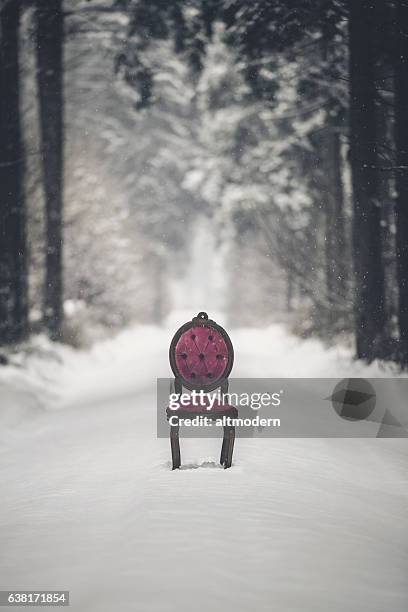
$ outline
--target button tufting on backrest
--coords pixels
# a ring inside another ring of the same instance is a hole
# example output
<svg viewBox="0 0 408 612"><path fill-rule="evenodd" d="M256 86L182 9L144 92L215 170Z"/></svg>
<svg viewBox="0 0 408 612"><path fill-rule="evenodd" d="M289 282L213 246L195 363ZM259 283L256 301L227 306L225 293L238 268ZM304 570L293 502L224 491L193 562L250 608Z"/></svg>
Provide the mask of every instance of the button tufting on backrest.
<svg viewBox="0 0 408 612"><path fill-rule="evenodd" d="M198 325L186 330L180 337L175 347L175 362L180 374L186 381L194 379L194 384L209 385L222 378L228 364L228 348L222 335L218 330L205 325Z"/></svg>

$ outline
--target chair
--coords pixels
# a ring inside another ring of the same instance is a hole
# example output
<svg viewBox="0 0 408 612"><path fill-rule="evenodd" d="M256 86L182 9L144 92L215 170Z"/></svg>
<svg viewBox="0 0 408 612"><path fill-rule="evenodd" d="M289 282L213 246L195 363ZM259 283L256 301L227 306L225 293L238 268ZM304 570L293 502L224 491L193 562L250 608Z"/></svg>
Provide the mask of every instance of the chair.
<svg viewBox="0 0 408 612"><path fill-rule="evenodd" d="M172 339L169 352L170 364L175 377L174 384L175 393L179 395L183 394L183 387L191 391L202 391L207 393L220 388L222 394L228 393L228 377L232 368L234 357L233 347L230 338L224 329L208 318L207 312L200 312L196 317L179 328ZM199 415L203 415L210 419L215 420L224 417L236 418L238 414L236 407L217 401L208 411L208 401L203 401L197 405L191 403L179 407L176 411L168 407L166 411L167 419L176 415L180 419L193 418ZM220 462L225 469L231 467L235 437L235 427L227 424L224 428ZM170 436L172 459L172 469L178 469L181 464L179 437L179 424L170 424Z"/></svg>

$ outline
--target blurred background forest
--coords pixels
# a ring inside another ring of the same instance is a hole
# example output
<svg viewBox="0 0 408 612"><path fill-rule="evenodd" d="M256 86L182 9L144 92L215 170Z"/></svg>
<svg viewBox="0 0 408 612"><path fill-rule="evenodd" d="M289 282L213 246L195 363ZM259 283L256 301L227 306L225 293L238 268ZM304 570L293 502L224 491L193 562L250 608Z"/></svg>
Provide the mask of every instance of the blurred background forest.
<svg viewBox="0 0 408 612"><path fill-rule="evenodd" d="M262 326L277 320L285 321L301 336L319 335L333 343L354 338L357 356L368 361L378 358L408 364L408 2L385 0L252 0L1 0L0 43L0 345L19 343L31 334L46 331L51 338L79 346L136 322L160 324L174 308L223 311L231 326Z"/></svg>

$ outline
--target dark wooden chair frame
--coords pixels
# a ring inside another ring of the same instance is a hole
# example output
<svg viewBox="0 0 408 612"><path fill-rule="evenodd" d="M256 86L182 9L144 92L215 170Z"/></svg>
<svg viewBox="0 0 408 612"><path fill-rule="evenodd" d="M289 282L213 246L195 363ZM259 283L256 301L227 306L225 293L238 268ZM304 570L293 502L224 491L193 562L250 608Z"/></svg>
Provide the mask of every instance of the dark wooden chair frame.
<svg viewBox="0 0 408 612"><path fill-rule="evenodd" d="M214 321L208 318L207 312L200 312L197 316L179 328L175 334L172 340L169 351L169 358L171 367L175 377L174 382L174 392L180 396L183 392L183 387L191 391L195 390L198 391L211 392L220 387L222 395L228 393L229 382L228 377L232 369L234 358L233 345L226 331ZM187 380L181 376L176 363L175 353L177 344L181 336L189 329L198 326L208 327L217 331L222 337L226 344L228 351L228 361L222 377L210 384L206 385L195 384ZM224 426L223 439L220 458L221 465L226 469L232 466L232 461L235 438L235 426ZM181 458L179 438L179 424L170 426L170 438L172 458L172 470L180 468L181 464ZM206 416L214 420L222 417L224 413L222 411L216 413L209 411ZM189 412L183 409L183 418L192 418L198 414L195 412ZM235 408L234 418L239 414ZM229 410L227 415L231 416Z"/></svg>

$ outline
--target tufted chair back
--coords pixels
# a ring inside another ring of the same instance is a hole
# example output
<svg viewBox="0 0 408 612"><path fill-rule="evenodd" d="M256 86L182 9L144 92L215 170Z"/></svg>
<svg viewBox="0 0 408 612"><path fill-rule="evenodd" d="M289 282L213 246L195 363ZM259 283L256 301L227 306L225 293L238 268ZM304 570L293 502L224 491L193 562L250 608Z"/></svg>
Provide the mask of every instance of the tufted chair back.
<svg viewBox="0 0 408 612"><path fill-rule="evenodd" d="M207 313L201 312L189 322L180 327L175 334L171 342L169 354L171 368L177 381L183 386L191 390L198 390L211 391L223 385L227 380L232 368L234 357L233 347L227 332L215 322L209 319Z"/></svg>

